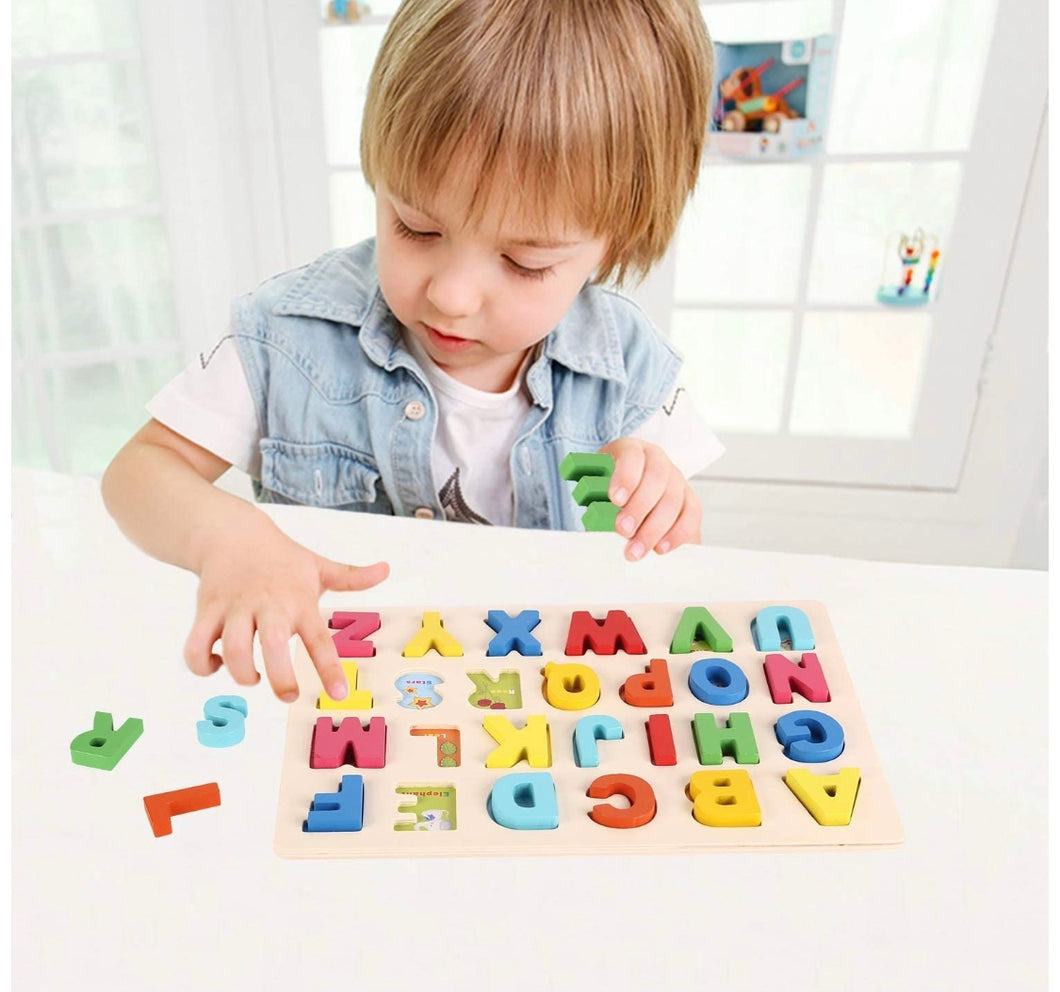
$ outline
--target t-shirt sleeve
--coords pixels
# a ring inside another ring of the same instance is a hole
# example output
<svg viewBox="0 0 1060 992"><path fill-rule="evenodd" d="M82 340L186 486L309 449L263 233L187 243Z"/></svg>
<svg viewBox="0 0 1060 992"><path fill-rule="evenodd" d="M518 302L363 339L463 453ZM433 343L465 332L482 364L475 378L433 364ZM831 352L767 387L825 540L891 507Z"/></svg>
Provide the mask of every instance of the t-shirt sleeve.
<svg viewBox="0 0 1060 992"><path fill-rule="evenodd" d="M633 432L632 437L660 446L687 479L709 466L723 454L725 449L716 435L709 429L696 411L689 392L679 379L674 388L661 407Z"/></svg>
<svg viewBox="0 0 1060 992"><path fill-rule="evenodd" d="M233 337L223 337L211 352L201 352L184 369L147 403L146 409L153 418L255 478L260 476L261 461L260 448L261 432L253 399Z"/></svg>

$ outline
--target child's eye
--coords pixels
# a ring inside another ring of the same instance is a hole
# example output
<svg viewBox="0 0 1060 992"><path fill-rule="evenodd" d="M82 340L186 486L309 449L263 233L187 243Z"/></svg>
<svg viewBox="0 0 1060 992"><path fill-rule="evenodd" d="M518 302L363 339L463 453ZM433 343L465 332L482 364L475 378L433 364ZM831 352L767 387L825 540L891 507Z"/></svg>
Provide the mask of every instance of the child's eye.
<svg viewBox="0 0 1060 992"><path fill-rule="evenodd" d="M505 255L505 260L509 266L519 277L528 279L537 280L543 279L553 271L553 266L547 266L540 268L530 268L522 265Z"/></svg>
<svg viewBox="0 0 1060 992"><path fill-rule="evenodd" d="M394 228L396 233L400 236L418 242L427 240L436 236L436 232L424 231L419 231L410 227L399 218L395 216L394 221Z"/></svg>

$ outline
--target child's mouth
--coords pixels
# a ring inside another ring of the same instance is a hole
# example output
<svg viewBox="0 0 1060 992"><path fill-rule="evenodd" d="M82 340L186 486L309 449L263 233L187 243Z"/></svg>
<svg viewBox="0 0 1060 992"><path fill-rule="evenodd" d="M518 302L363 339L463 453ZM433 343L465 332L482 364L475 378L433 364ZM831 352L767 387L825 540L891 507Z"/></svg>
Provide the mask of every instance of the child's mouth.
<svg viewBox="0 0 1060 992"><path fill-rule="evenodd" d="M445 335L429 325L425 325L429 339L432 345L441 350L452 353L462 351L474 344L474 340L455 336Z"/></svg>

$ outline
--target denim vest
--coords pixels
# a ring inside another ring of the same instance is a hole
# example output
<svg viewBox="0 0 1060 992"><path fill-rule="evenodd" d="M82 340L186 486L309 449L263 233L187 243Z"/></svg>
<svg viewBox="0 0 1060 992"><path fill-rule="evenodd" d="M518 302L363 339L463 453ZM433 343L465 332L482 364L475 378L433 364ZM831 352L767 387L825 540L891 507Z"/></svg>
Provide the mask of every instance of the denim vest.
<svg viewBox="0 0 1060 992"><path fill-rule="evenodd" d="M430 463L438 407L426 377L403 344L400 326L378 289L374 239L327 253L304 267L274 277L233 304L232 331L255 403L261 429L262 477L253 484L261 502L290 503L387 514L444 517ZM583 510L572 501L571 484L561 478L557 467L569 451L591 452L634 431L661 406L673 387L682 359L633 303L614 293L586 285L560 323L538 348L526 377L532 405L510 457L516 527L580 530Z"/></svg>

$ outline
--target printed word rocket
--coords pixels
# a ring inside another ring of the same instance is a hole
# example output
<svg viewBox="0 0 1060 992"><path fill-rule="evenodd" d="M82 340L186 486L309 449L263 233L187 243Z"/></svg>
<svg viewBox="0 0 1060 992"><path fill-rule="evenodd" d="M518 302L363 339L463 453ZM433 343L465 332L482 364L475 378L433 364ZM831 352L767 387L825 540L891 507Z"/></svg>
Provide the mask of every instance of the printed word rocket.
<svg viewBox="0 0 1060 992"><path fill-rule="evenodd" d="M882 848L902 843L902 827L826 613L817 603L694 603L564 608L525 604L446 609L391 608L327 614L351 691L343 701L328 698L303 647L295 658L301 697L290 709L275 840L280 856L313 858L652 853L747 849Z"/></svg>

